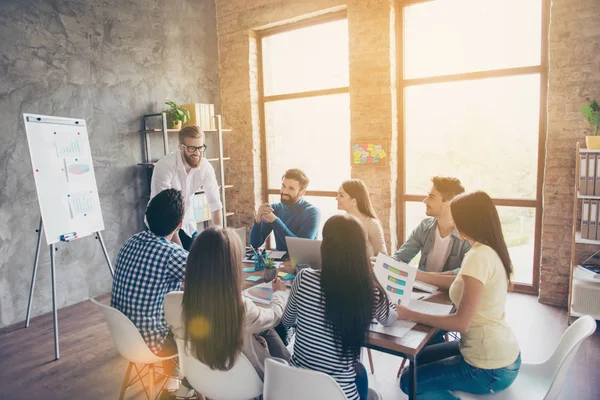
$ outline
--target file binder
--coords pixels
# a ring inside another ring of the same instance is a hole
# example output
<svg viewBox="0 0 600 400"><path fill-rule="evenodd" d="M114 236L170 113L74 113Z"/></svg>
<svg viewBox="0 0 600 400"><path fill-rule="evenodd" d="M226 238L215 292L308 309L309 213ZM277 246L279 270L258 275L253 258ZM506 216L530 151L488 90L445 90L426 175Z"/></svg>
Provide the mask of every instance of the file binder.
<svg viewBox="0 0 600 400"><path fill-rule="evenodd" d="M589 239L589 216L590 200L583 200L582 212L581 225L581 238L584 239Z"/></svg>
<svg viewBox="0 0 600 400"><path fill-rule="evenodd" d="M591 200L590 203L589 229L589 239L594 240L596 240L597 235L598 215L598 200Z"/></svg>
<svg viewBox="0 0 600 400"><path fill-rule="evenodd" d="M595 180L596 164L596 156L593 154L588 154L588 157L587 161L588 165L587 180L587 184L586 189L587 195L594 195Z"/></svg>
<svg viewBox="0 0 600 400"><path fill-rule="evenodd" d="M600 155L596 155L596 180L595 184L594 195L599 196L600 196Z"/></svg>
<svg viewBox="0 0 600 400"><path fill-rule="evenodd" d="M580 195L586 195L587 193L587 188L586 190L587 184L587 154L580 154L580 168L579 174L580 172L579 183L579 191Z"/></svg>

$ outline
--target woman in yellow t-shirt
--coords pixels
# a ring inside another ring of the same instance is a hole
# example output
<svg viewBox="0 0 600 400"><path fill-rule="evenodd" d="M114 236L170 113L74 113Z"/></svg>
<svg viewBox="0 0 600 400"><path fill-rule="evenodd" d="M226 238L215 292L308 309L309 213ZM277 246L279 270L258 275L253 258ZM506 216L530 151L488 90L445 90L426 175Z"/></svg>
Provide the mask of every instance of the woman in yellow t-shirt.
<svg viewBox="0 0 600 400"><path fill-rule="evenodd" d="M428 346L417 358L417 399L457 399L451 391L458 391L480 394L499 392L509 387L516 378L521 364L520 349L515 336L505 319L505 303L513 268L503 235L497 211L490 198L485 192L478 191L455 197L451 203L451 213L460 238L469 241L473 248L466 254L457 277L444 277L448 282L434 281L440 286L449 288L450 299L456 306L456 313L446 316L432 315L415 312L398 306L399 319L405 319L450 331L461 332L461 341ZM401 378L400 387L407 394L409 377L405 370ZM427 274L420 274L417 278L427 281Z"/></svg>

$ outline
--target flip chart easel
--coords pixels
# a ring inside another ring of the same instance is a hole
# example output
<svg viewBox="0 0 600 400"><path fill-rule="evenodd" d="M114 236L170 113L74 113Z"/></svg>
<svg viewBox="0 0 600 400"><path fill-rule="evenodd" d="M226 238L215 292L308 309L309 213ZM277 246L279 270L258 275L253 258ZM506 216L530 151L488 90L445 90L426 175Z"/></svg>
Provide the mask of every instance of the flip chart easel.
<svg viewBox="0 0 600 400"><path fill-rule="evenodd" d="M23 114L41 216L37 231L38 235L25 326L29 326L33 296L43 233L49 246L50 257L53 315L54 323L55 359L59 359L59 337L56 299L55 258L56 244L66 235L72 234L69 241L94 234L99 241L112 277L114 272L100 231L104 230L104 226L92 161L88 135L85 120L30 114Z"/></svg>

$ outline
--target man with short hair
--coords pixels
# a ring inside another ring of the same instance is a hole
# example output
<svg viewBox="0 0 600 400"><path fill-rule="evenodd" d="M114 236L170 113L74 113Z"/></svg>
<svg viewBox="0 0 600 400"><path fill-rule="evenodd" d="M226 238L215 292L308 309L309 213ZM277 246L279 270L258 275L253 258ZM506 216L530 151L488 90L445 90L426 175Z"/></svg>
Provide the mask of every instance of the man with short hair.
<svg viewBox="0 0 600 400"><path fill-rule="evenodd" d="M250 244L256 248L262 246L270 233L274 232L277 251L287 251L287 245L285 240L286 236L313 239L317 239L320 217L320 213L317 207L303 199L309 180L305 173L298 169L288 169L283 176L280 195L281 202L272 204L264 203L258 208L250 234Z"/></svg>
<svg viewBox="0 0 600 400"><path fill-rule="evenodd" d="M205 134L200 127L192 125L182 128L179 132L179 151L166 155L157 162L154 168L151 184L151 199L163 190L173 188L181 191L184 199L185 207L185 213L182 226L177 235L173 235L173 241L181 245L188 251L193 240L198 234L197 225L192 206L194 194L203 189L206 194L209 208L212 214L212 222L216 225L222 225L222 203L220 199L219 188L214 169L208 160L203 157L207 147L205 143Z"/></svg>
<svg viewBox="0 0 600 400"><path fill-rule="evenodd" d="M169 292L181 290L188 252L170 240L181 226L184 213L183 199L179 190L168 189L160 192L149 202L146 212L146 218L149 229L134 235L128 239L118 252L112 289L111 306L119 310L131 320L140 332L147 345L155 354L164 355L177 353L177 349L165 319L163 307L164 296Z"/></svg>
<svg viewBox="0 0 600 400"><path fill-rule="evenodd" d="M412 232L406 241L392 257L407 264L421 251L421 257L419 263L419 269L428 272L444 272L456 274L466 253L472 247L467 241L459 239L453 223L450 207L451 200L459 194L464 193L465 189L457 178L436 176L431 179L433 185L428 195L422 202L425 203L427 217Z"/></svg>
<svg viewBox="0 0 600 400"><path fill-rule="evenodd" d="M180 290L184 279L188 252L172 241L182 223L184 216L184 203L181 191L174 189L165 189L150 200L146 210L146 221L149 229L134 235L118 251L111 295L111 306L119 310L133 322L151 351L159 356L166 357L177 353L176 342L165 320L163 304L165 295L170 292ZM186 381L180 386L178 378L170 378L165 386L165 390L175 393L178 399L195 399L194 392ZM174 360L164 360L163 365L163 372L170 377L176 375Z"/></svg>

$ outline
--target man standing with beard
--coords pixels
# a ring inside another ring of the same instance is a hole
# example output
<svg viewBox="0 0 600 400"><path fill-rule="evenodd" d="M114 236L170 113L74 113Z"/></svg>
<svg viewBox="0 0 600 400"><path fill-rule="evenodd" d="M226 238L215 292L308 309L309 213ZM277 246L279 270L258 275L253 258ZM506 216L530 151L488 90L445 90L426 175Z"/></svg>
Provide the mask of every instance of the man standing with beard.
<svg viewBox="0 0 600 400"><path fill-rule="evenodd" d="M184 249L189 250L193 239L198 235L197 226L192 207L192 200L195 193L203 189L206 194L209 208L212 214L212 221L214 225L222 225L222 205L219 194L218 184L213 166L203 156L206 149L204 132L197 126L187 126L179 131L179 150L163 157L155 164L151 185L151 199L163 190L173 188L181 191L185 205L185 212L182 226L177 235L173 235L172 241L181 245Z"/></svg>
<svg viewBox="0 0 600 400"><path fill-rule="evenodd" d="M288 169L283 176L282 181L280 203L268 204L263 204L257 209L255 220L250 233L250 242L253 247L260 247L273 230L276 242L276 250L281 251L288 251L285 239L287 236L311 239L316 239L318 231L320 216L320 212L314 205L303 199L309 180L305 173L298 169Z"/></svg>

